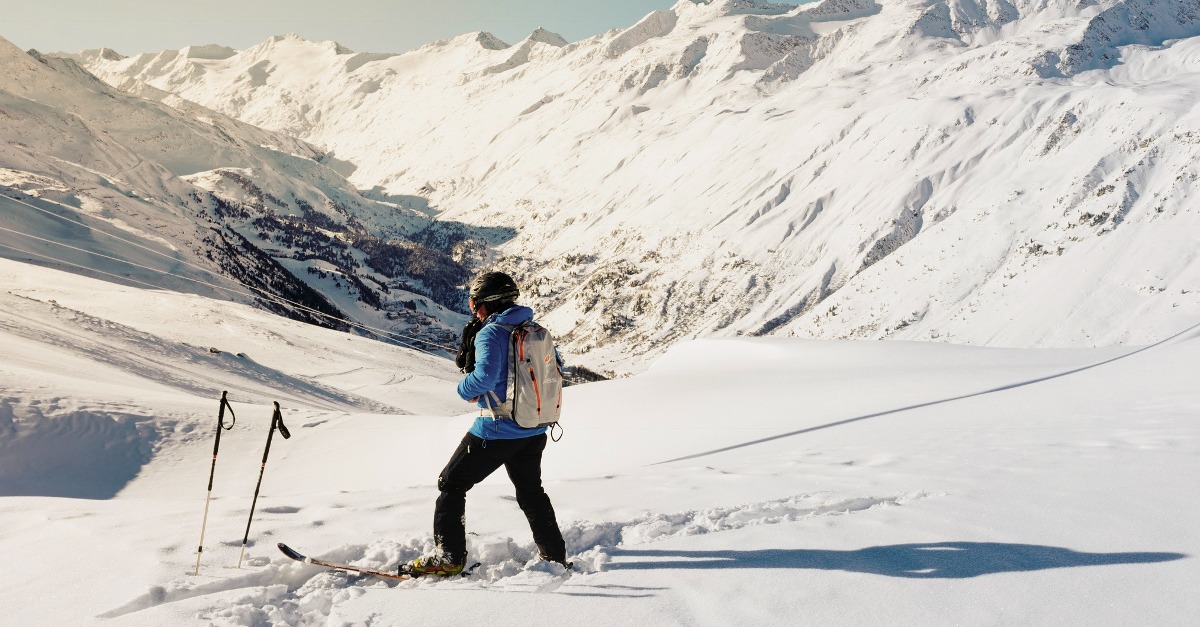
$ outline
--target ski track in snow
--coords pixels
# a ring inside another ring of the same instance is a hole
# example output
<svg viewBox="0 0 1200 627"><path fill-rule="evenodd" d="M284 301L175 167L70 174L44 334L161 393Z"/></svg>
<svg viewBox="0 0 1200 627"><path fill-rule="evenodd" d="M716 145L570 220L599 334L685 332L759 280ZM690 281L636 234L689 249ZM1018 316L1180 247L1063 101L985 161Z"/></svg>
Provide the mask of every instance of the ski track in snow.
<svg viewBox="0 0 1200 627"><path fill-rule="evenodd" d="M574 564L574 572L536 558L536 548L532 542L521 544L508 537L483 538L467 535L471 559L484 563L471 576L461 579L417 579L399 583L302 564L283 557L250 559L249 565L261 569L226 579L198 584L186 581L151 588L147 593L98 617L111 619L158 606L207 595L224 595L197 617L216 625L326 625L337 605L365 594L365 588L394 587L416 589L444 588L549 593L560 589L573 575L586 576L605 571L615 549L682 537L799 521L819 516L846 515L881 507L901 506L932 495L918 492L888 497L837 497L824 491L776 500L726 507L690 510L676 513L646 513L628 522L573 522L561 528ZM386 571L432 550L431 539L410 538L404 541L377 540L368 544L348 545L316 555L322 559Z"/></svg>

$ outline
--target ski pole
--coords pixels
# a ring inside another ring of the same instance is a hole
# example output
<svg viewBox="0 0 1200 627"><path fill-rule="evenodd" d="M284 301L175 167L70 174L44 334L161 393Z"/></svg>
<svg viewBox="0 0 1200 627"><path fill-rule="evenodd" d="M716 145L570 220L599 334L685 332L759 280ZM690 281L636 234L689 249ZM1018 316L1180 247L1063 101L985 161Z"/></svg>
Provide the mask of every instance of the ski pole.
<svg viewBox="0 0 1200 627"><path fill-rule="evenodd" d="M236 422L236 416L227 399L227 391L223 391L220 402L214 447L203 517L200 538L194 575L198 575L204 543L204 538L212 491L218 452L222 430L231 430ZM231 415L231 421L228 427L224 427L223 418L226 407Z"/></svg>
<svg viewBox="0 0 1200 627"><path fill-rule="evenodd" d="M249 534L257 499L259 494L267 460L274 432L278 429L281 435L286 439L290 438L290 434L283 422L279 404L278 402L274 402L274 411L260 470L260 473L254 494L250 514L242 544L238 565L239 569L241 566L248 540Z"/></svg>

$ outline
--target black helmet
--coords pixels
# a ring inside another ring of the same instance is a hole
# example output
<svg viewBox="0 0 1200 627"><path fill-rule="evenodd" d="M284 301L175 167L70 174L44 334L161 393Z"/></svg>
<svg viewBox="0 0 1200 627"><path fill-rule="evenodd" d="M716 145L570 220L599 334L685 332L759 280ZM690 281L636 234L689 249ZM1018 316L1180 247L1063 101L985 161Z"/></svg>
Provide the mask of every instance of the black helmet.
<svg viewBox="0 0 1200 627"><path fill-rule="evenodd" d="M476 304L483 303L503 303L515 301L519 294L519 290L514 280L508 275L502 272L488 272L476 277L469 286L469 296Z"/></svg>

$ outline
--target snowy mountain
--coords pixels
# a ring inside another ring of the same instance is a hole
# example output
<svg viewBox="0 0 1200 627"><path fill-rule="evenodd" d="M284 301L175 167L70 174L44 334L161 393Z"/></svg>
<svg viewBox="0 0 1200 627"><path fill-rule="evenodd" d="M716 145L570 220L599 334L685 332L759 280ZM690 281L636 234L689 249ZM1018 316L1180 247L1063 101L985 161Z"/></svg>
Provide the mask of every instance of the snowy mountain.
<svg viewBox="0 0 1200 627"><path fill-rule="evenodd" d="M0 147L0 206L0 255L140 284L225 297L240 302L257 302L275 312L334 328L351 329L345 317L382 337L437 346L452 344L462 321L460 285L467 275L463 265L415 240L432 225L428 216L402 199L367 199L329 165L321 152L301 140L242 123L146 85L131 94L107 86L70 59L23 52L0 39L0 134L5 140Z"/></svg>
<svg viewBox="0 0 1200 627"><path fill-rule="evenodd" d="M471 250L468 266L497 264L518 274L578 362L616 371L638 370L676 340L707 335L793 335L818 338L935 339L982 345L1093 346L1158 340L1200 316L1200 233L1193 190L1200 148L1195 61L1200 40L1200 4L1195 0L834 0L794 5L745 0L683 0L630 26L572 44L542 30L511 46L486 33L470 33L401 54L355 53L335 43L278 36L244 51L209 46L122 58L103 50L81 54L84 65L114 86L152 85L246 122L320 145L355 185L384 198L406 198L430 209L440 223L484 227L492 237L461 234L433 239L446 251Z"/></svg>
<svg viewBox="0 0 1200 627"><path fill-rule="evenodd" d="M797 6L746 0L682 1L629 27L571 44L541 29L515 45L475 32L402 54L368 54L285 35L243 52L213 45L125 58L110 49L57 57L0 44L0 548L5 621L17 625L368 625L452 624L747 625L1181 625L1200 614L1196 482L1199 473L1200 233L1195 187L1200 139L1200 20L1197 0L831 0ZM467 579L387 581L299 565L275 550L281 540L317 557L383 570L434 550L430 527L438 474L476 413L454 393L459 374L446 358L352 334L317 311L402 334L396 344L446 344L458 331L464 277L490 264L514 270L576 363L637 375L566 389L562 440L546 446L543 475L574 569L541 561L504 472L472 488L467 505L468 551L482 565ZM263 452L276 402L292 435ZM223 391L232 408L215 424Z"/></svg>
<svg viewBox="0 0 1200 627"><path fill-rule="evenodd" d="M496 625L583 623L590 625L873 624L1187 625L1200 609L1196 499L1185 498L1200 470L1195 363L1200 357L1200 331L1195 327L1156 346L1092 349L996 349L923 342L806 341L793 338L734 338L681 343L636 377L567 388L564 439L547 446L543 475L575 566L572 571L540 561L503 471L469 492L468 549L482 564L469 579L393 582L326 571L283 558L274 545L283 541L317 557L383 570L428 551L437 475L472 418L452 387L458 374L446 359L283 319L246 306L171 291L139 289L0 258L0 533L0 553L13 566L0 572L6 622L16 625L361 625L462 624L461 612L474 612ZM228 390L235 417L226 412L201 555L197 556L221 390ZM291 439L275 438L265 468L262 464L273 401L280 402ZM256 488L261 486L244 562L237 567Z"/></svg>

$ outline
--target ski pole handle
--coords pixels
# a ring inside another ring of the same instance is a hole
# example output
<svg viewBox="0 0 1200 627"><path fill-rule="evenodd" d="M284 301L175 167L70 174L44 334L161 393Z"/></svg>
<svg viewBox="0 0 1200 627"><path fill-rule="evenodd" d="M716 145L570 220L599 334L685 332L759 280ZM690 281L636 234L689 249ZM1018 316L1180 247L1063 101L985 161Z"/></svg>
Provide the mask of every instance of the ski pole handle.
<svg viewBox="0 0 1200 627"><path fill-rule="evenodd" d="M278 403L276 402L275 416L273 418L281 436L286 439L290 439L290 433L284 424Z"/></svg>
<svg viewBox="0 0 1200 627"><path fill-rule="evenodd" d="M227 399L227 391L223 391L220 402L214 446L213 455L213 462L208 485L209 492L211 492L215 473L215 466L221 438L221 432L224 430L231 430L236 423L236 416L232 408ZM224 413L227 408L231 416L231 421L227 428L224 423Z"/></svg>

